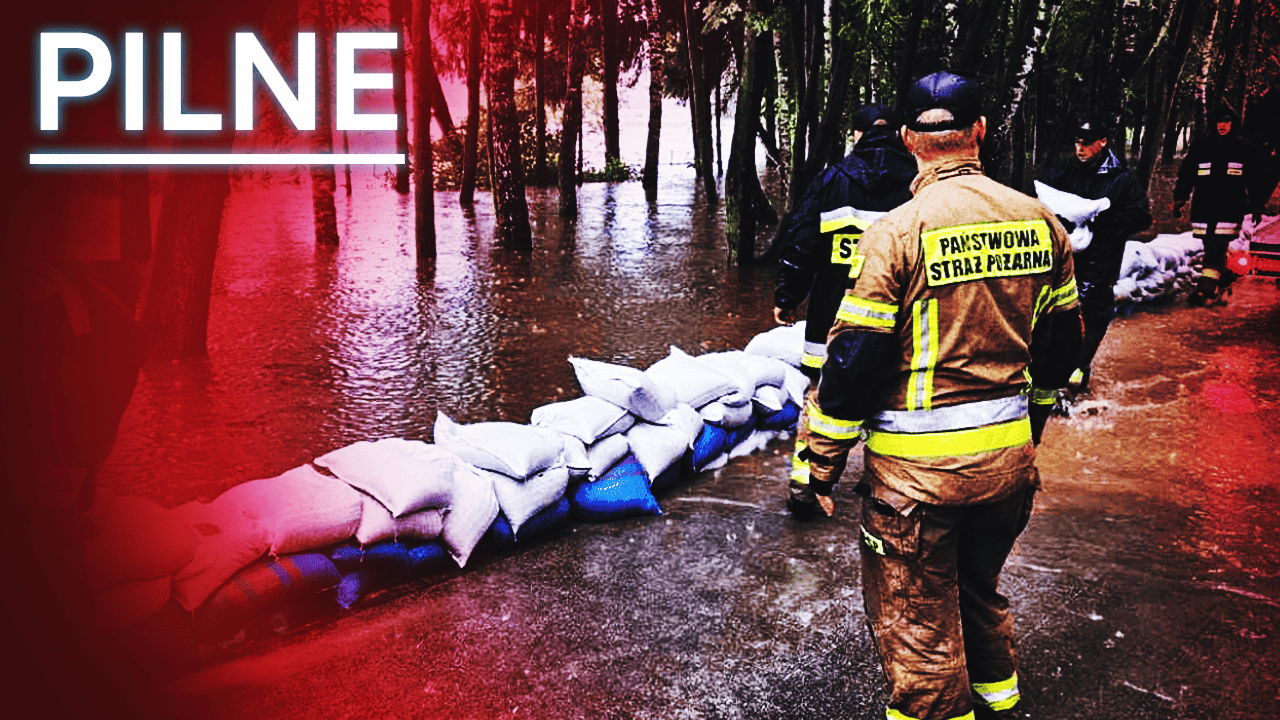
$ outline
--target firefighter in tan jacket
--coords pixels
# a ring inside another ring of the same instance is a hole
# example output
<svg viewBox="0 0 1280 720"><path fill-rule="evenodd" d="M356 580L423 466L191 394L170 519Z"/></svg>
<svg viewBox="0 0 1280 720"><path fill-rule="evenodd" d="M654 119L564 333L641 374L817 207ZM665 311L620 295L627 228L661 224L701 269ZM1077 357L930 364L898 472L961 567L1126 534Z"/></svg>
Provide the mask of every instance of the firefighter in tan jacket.
<svg viewBox="0 0 1280 720"><path fill-rule="evenodd" d="M977 149L987 130L978 83L943 71L916 81L904 100L904 140L919 164L913 199L870 226L860 244L865 260L854 288L846 295L831 333L810 430L842 436L858 427L865 438L865 475L856 490L863 496L861 534L864 601L889 684L888 718L922 720L1016 717L1019 694L1008 600L998 592L997 579L1016 539L1026 525L1039 481L1033 458L1056 389L1065 385L1080 350L1081 323L1068 236L1053 214L1039 202L983 176ZM814 482L814 492L830 494L831 486Z"/></svg>

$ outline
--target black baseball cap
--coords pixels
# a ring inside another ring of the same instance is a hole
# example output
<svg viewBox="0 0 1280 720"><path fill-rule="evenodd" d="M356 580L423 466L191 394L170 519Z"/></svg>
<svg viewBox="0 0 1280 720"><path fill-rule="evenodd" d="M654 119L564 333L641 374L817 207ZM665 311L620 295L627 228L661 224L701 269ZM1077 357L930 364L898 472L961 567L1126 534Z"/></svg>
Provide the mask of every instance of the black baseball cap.
<svg viewBox="0 0 1280 720"><path fill-rule="evenodd" d="M941 71L920 78L911 85L902 104L906 127L917 132L935 132L967 128L975 123L983 113L983 91L980 83L975 79L945 71ZM949 111L953 119L934 123L920 122L919 117L928 111L938 109Z"/></svg>
<svg viewBox="0 0 1280 720"><path fill-rule="evenodd" d="M1231 106L1224 102L1217 105L1213 112L1208 116L1208 120L1213 123L1229 121L1235 123L1239 123L1239 116Z"/></svg>
<svg viewBox="0 0 1280 720"><path fill-rule="evenodd" d="M1088 118L1076 124L1075 133L1075 139L1079 140L1087 144L1093 143L1101 139L1109 137L1109 131L1106 123L1096 118Z"/></svg>
<svg viewBox="0 0 1280 720"><path fill-rule="evenodd" d="M871 104L863 107L854 113L852 127L855 131L864 132L868 131L879 121L884 121L880 124L887 126L895 131L902 123L896 110L889 106L881 104Z"/></svg>

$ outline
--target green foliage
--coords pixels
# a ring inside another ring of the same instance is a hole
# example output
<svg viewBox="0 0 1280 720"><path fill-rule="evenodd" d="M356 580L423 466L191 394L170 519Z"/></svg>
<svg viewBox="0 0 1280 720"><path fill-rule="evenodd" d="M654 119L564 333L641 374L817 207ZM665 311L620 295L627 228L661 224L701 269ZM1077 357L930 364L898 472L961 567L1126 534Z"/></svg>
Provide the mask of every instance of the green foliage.
<svg viewBox="0 0 1280 720"><path fill-rule="evenodd" d="M603 170L584 170L581 178L583 182L622 182L637 178L638 174L635 170L618 159L614 158L609 158Z"/></svg>

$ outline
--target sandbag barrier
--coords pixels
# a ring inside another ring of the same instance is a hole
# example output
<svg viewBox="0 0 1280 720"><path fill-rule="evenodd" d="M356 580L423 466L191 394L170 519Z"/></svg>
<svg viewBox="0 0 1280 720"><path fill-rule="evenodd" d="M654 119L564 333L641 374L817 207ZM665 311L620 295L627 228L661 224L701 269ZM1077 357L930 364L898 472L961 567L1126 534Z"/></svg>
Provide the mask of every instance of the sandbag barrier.
<svg viewBox="0 0 1280 720"><path fill-rule="evenodd" d="M534 409L529 424L494 422L461 425L438 413L433 443L396 438L356 442L275 477L242 482L208 503L196 501L168 510L144 498L105 497L88 515L95 533L86 545L96 597L96 634L102 645L129 645L130 636L150 638L168 672L241 646L263 634L287 632L348 609L373 593L423 578L461 572L477 551L495 553L534 543L569 522L607 522L628 517L661 515L660 495L794 430L809 380L799 370L805 323L762 331L742 350L691 356L672 346L670 354L645 371L581 358L569 358L585 395Z"/></svg>

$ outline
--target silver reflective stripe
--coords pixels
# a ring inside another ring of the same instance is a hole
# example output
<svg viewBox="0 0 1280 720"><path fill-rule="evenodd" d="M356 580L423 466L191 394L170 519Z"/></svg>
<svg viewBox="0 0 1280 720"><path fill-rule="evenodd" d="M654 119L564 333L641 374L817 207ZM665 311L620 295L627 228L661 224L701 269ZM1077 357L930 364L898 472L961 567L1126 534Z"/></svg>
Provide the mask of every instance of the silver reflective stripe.
<svg viewBox="0 0 1280 720"><path fill-rule="evenodd" d="M820 232L827 233L847 226L854 225L864 229L886 214L885 212L868 211L847 206L820 213Z"/></svg>
<svg viewBox="0 0 1280 720"><path fill-rule="evenodd" d="M804 353L818 357L826 357L826 344L806 341L804 344Z"/></svg>
<svg viewBox="0 0 1280 720"><path fill-rule="evenodd" d="M894 410L881 412L867 422L867 427L885 432L910 433L942 432L975 428L1019 419L1028 416L1028 399L1024 394L1010 397L967 403L924 411Z"/></svg>

